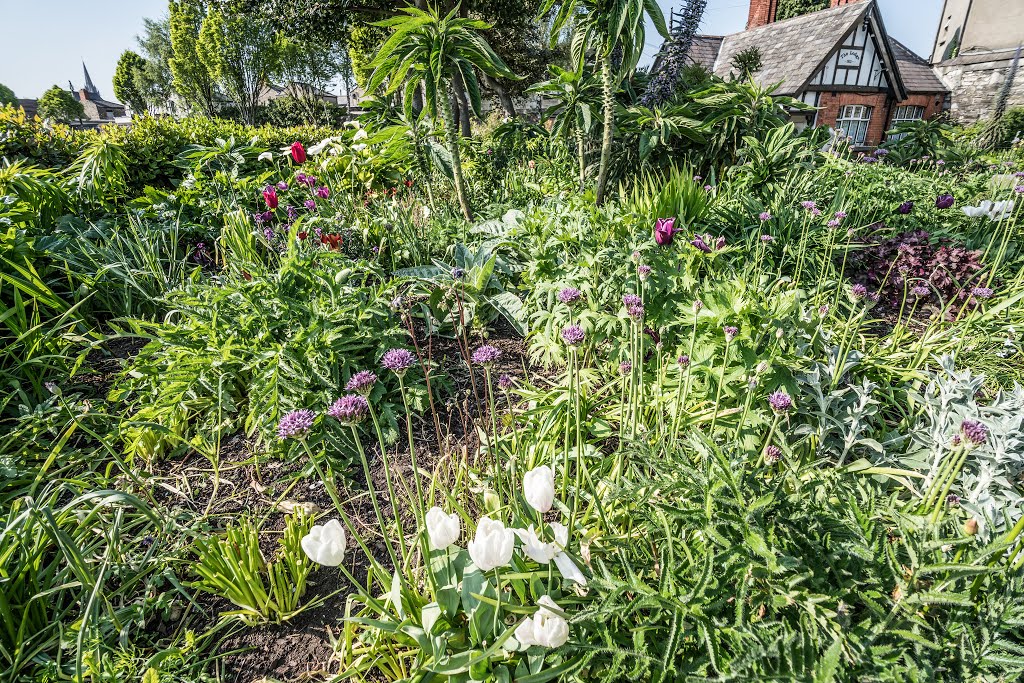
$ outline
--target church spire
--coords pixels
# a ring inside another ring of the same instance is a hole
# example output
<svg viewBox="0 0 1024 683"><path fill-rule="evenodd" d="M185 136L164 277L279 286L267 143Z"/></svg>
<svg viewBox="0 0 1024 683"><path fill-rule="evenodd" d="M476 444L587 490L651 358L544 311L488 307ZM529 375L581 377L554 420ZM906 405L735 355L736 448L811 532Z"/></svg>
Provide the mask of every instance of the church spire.
<svg viewBox="0 0 1024 683"><path fill-rule="evenodd" d="M83 60L82 64L84 76L84 89L89 95L91 99L100 99L100 95L98 89L93 82Z"/></svg>

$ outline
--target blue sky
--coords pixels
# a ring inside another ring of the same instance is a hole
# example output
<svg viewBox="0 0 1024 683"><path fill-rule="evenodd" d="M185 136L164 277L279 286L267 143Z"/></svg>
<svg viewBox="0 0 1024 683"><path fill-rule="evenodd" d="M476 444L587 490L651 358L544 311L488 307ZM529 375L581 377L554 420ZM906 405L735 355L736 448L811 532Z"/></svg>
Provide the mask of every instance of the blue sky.
<svg viewBox="0 0 1024 683"><path fill-rule="evenodd" d="M66 88L69 78L78 89L83 81L81 63L83 59L103 97L113 100L112 79L118 56L126 49L135 49L135 37L142 29L142 17L159 17L166 11L166 0L0 0L0 82L12 88L19 98L37 98L54 83ZM879 0L886 26L890 33L920 54L927 56L938 24L942 0ZM745 0L709 0L701 31L711 34L725 34L743 30L746 21L748 4ZM647 36L647 56L652 55L661 43L652 29ZM683 0L659 0L667 15L669 8L681 6Z"/></svg>

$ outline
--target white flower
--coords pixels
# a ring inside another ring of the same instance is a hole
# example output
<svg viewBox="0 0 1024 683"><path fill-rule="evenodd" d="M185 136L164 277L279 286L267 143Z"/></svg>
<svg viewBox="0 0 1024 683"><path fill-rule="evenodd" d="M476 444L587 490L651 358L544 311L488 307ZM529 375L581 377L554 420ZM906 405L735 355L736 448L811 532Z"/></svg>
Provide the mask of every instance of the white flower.
<svg viewBox="0 0 1024 683"><path fill-rule="evenodd" d="M440 508L435 506L428 511L425 518L430 548L434 550L443 550L459 540L461 532L460 518L457 513L447 514Z"/></svg>
<svg viewBox="0 0 1024 683"><path fill-rule="evenodd" d="M312 561L325 566L338 566L343 561L347 542L345 531L338 519L332 519L324 525L314 525L308 534L302 538L300 544L303 550Z"/></svg>
<svg viewBox="0 0 1024 683"><path fill-rule="evenodd" d="M555 564L559 571L566 580L575 582L585 586L588 580L567 553L563 552L568 545L568 530L564 525L554 522L549 525L553 531L555 539L554 544L558 551L553 558Z"/></svg>
<svg viewBox="0 0 1024 683"><path fill-rule="evenodd" d="M366 144L358 143L360 144L356 144L352 145L352 150L355 152L360 152L365 149L366 149L367 145Z"/></svg>
<svg viewBox="0 0 1024 683"><path fill-rule="evenodd" d="M1015 203L1011 200L993 202L990 200L983 200L976 206L968 206L962 207L962 211L970 218L978 218L987 216L991 221L999 221L1011 216Z"/></svg>
<svg viewBox="0 0 1024 683"><path fill-rule="evenodd" d="M560 549L555 543L546 543L540 540L533 525L530 525L528 529L515 529L513 530L522 542L522 550L531 559L541 564L548 564L559 553Z"/></svg>
<svg viewBox="0 0 1024 683"><path fill-rule="evenodd" d="M312 146L307 151L308 156L318 156L328 145L336 140L341 140L340 135L335 137L328 137Z"/></svg>
<svg viewBox="0 0 1024 683"><path fill-rule="evenodd" d="M513 553L515 535L511 529L506 529L502 522L484 517L478 521L475 539L468 543L468 552L475 565L484 572L506 565L510 562Z"/></svg>
<svg viewBox="0 0 1024 683"><path fill-rule="evenodd" d="M273 155L271 151L267 151L262 153L258 156L258 161L273 161Z"/></svg>
<svg viewBox="0 0 1024 683"><path fill-rule="evenodd" d="M368 138L368 135L365 129L360 128L353 137L353 141L356 141Z"/></svg>
<svg viewBox="0 0 1024 683"><path fill-rule="evenodd" d="M539 512L544 513L551 509L554 498L554 475L549 466L542 465L526 473L523 480L524 496L530 506Z"/></svg>
<svg viewBox="0 0 1024 683"><path fill-rule="evenodd" d="M533 646L552 648L559 647L567 642L569 633L567 621L561 616L559 607L550 597L545 595L538 600L538 609L532 616L526 619L516 628L515 637L524 649Z"/></svg>

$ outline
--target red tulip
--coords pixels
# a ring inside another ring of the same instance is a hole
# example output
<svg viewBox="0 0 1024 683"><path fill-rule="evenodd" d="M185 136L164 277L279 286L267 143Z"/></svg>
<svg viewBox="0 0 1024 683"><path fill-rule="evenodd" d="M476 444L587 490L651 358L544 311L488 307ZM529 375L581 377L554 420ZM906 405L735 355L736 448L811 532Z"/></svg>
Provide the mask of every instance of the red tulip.
<svg viewBox="0 0 1024 683"><path fill-rule="evenodd" d="M262 195L268 208L272 210L277 209L279 202L275 187L269 185L263 190Z"/></svg>
<svg viewBox="0 0 1024 683"><path fill-rule="evenodd" d="M300 142L297 141L292 143L290 149L293 160L298 164L303 164L307 158L306 152L303 146Z"/></svg>
<svg viewBox="0 0 1024 683"><path fill-rule="evenodd" d="M297 236L300 241L304 241L307 237L307 232L305 231L301 231L297 233Z"/></svg>
<svg viewBox="0 0 1024 683"><path fill-rule="evenodd" d="M320 239L322 244L328 245L331 250L339 250L342 243L342 235L335 233L323 233Z"/></svg>

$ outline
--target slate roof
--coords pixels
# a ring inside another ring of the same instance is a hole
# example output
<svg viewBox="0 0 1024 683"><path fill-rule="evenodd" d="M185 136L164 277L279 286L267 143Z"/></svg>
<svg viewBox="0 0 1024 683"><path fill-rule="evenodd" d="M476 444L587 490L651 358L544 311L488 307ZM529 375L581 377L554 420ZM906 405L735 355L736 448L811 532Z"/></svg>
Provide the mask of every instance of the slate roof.
<svg viewBox="0 0 1024 683"><path fill-rule="evenodd" d="M812 77L839 43L857 25L874 4L870 2L856 2L781 21L724 37L714 68L714 74L727 79L733 68L731 64L736 55L745 50L756 46L760 52L763 66L754 76L754 80L762 87L782 82L775 94L796 95L805 83Z"/></svg>
<svg viewBox="0 0 1024 683"><path fill-rule="evenodd" d="M696 64L704 67L709 71L713 71L718 56L724 39L722 36L713 36L697 35L694 39L686 59L687 63Z"/></svg>
<svg viewBox="0 0 1024 683"><path fill-rule="evenodd" d="M948 90L926 60L892 37L888 37L900 73L908 93L934 93L947 92Z"/></svg>

